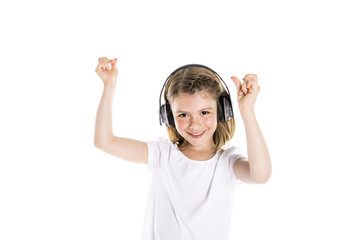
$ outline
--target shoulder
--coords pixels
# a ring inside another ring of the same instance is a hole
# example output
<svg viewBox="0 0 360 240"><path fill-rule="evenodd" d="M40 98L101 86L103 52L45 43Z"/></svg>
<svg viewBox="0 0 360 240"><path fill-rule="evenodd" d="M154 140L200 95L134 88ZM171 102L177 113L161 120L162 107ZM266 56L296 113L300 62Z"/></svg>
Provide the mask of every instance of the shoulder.
<svg viewBox="0 0 360 240"><path fill-rule="evenodd" d="M238 159L244 158L244 155L243 155L238 147L230 146L232 147L223 148L219 150L220 157L219 158L221 164L225 165L228 170L233 169L233 167L235 163Z"/></svg>
<svg viewBox="0 0 360 240"><path fill-rule="evenodd" d="M234 171L234 168L239 159L243 159L245 157L244 156L239 148L234 146L229 147L223 148L219 150L220 157L219 158L220 164L226 171L229 175L233 183L239 184L241 183L239 179Z"/></svg>
<svg viewBox="0 0 360 240"><path fill-rule="evenodd" d="M145 142L148 143L162 145L167 145L171 143L172 142L168 139L164 137L158 137L157 140L150 140Z"/></svg>
<svg viewBox="0 0 360 240"><path fill-rule="evenodd" d="M244 156L241 152L239 148L234 146L230 146L232 147L223 148L219 150L221 155L221 158L232 160L236 160L235 161L240 158L244 157Z"/></svg>
<svg viewBox="0 0 360 240"><path fill-rule="evenodd" d="M170 140L163 137L159 137L157 140L153 141L147 141L146 143L148 147L148 164L150 172L153 172L153 170L164 165L168 160L173 151L174 147L174 145Z"/></svg>
<svg viewBox="0 0 360 240"><path fill-rule="evenodd" d="M146 142L148 146L148 150L150 154L165 155L169 153L177 150L177 144L172 143L170 140L164 137L159 137L157 140L149 141Z"/></svg>
<svg viewBox="0 0 360 240"><path fill-rule="evenodd" d="M158 137L158 139L156 140L147 141L146 143L152 147L154 146L159 147L171 147L175 145L176 144L174 144L168 139L164 137Z"/></svg>

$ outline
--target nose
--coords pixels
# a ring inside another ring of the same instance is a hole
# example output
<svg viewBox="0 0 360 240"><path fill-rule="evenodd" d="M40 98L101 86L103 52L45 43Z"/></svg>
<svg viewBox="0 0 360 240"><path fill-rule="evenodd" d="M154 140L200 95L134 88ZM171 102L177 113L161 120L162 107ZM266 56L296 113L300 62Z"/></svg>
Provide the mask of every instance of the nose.
<svg viewBox="0 0 360 240"><path fill-rule="evenodd" d="M199 118L197 117L191 117L190 122L189 128L193 130L195 130L199 128L200 128L201 124L201 122Z"/></svg>

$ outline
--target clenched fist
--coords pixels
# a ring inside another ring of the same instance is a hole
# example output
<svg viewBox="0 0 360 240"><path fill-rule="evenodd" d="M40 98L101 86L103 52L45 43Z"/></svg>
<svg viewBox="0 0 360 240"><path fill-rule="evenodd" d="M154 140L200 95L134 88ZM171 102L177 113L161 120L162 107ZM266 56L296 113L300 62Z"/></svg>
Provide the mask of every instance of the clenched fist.
<svg viewBox="0 0 360 240"><path fill-rule="evenodd" d="M118 71L116 67L117 59L118 58L112 59L112 60L105 57L103 57L98 59L98 64L95 71L102 80L104 84L112 83L115 84L117 79Z"/></svg>
<svg viewBox="0 0 360 240"><path fill-rule="evenodd" d="M234 76L231 77L236 86L237 92L237 99L240 111L242 112L247 111L253 111L256 100L260 90L260 86L258 84L258 80L257 75L253 74L248 74L243 78L243 82L238 78Z"/></svg>

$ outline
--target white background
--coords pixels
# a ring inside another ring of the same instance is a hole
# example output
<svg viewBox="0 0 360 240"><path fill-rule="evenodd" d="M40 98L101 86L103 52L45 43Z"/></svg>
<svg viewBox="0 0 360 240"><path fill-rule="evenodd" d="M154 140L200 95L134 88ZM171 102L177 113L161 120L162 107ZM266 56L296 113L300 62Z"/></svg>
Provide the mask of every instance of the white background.
<svg viewBox="0 0 360 240"><path fill-rule="evenodd" d="M95 116L104 86L94 71L99 57L118 58L119 77L114 100L113 123L115 135L148 141L167 134L158 124L158 99L161 87L168 74L181 65L192 63L208 65L222 75L235 97L235 88L229 76L243 77L247 73L257 73L262 89L256 105L257 116L271 153L273 165L273 176L266 185L237 185L235 192L231 239L359 239L360 208L359 183L359 86L360 77L359 66L360 47L359 26L360 18L356 1L345 0L339 1L255 1L168 1L34 1L3 1L0 5L1 42L0 67L0 239L140 239L146 202L151 178L145 166L123 161L100 151L93 146ZM246 154L245 138L241 118L236 111L237 135L230 144L240 146Z"/></svg>

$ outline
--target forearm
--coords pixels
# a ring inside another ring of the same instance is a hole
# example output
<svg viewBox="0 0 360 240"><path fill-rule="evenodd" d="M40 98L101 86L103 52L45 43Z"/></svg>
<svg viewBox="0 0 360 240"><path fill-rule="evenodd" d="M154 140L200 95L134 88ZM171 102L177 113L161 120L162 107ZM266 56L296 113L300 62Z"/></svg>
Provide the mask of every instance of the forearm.
<svg viewBox="0 0 360 240"><path fill-rule="evenodd" d="M272 170L270 156L265 140L263 136L255 115L254 111L248 111L244 112L240 112L244 123L246 135L247 144L248 158L250 169L250 174L252 179L257 182L264 183L270 178Z"/></svg>
<svg viewBox="0 0 360 240"><path fill-rule="evenodd" d="M95 135L94 140L95 146L99 147L114 137L112 126L112 110L113 98L115 90L115 84L111 83L106 83L108 84L104 84L104 87L102 96L98 109L96 117L95 131Z"/></svg>

